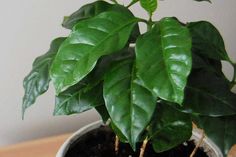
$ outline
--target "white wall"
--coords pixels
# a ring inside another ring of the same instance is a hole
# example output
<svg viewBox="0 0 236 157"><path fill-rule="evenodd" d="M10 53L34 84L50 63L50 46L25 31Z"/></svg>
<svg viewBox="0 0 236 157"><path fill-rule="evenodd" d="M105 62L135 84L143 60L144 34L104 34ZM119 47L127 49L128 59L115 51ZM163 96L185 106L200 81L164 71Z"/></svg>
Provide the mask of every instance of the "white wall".
<svg viewBox="0 0 236 157"><path fill-rule="evenodd" d="M83 4L89 1L85 0L0 0L0 56L0 132L0 146L16 143L26 140L73 131L90 122L97 120L100 117L93 111L85 113L78 116L60 117L53 117L52 115L54 100L54 93L52 87L46 95L40 97L35 105L26 112L26 116L24 121L21 120L21 102L23 94L22 81L24 77L30 70L33 59L38 56L47 51L51 40L56 37L66 35L68 32L59 26L64 15L67 15L76 10ZM226 41L226 46L230 56L236 61L236 44L234 43L236 39L236 9L236 0L212 0L213 4L192 2L192 0L166 0L160 2L159 12L155 16L156 19L166 16L177 16L180 20L187 21L207 20L212 22L218 27ZM143 17L147 14L139 8L134 7L136 14ZM224 67L228 77L232 76L231 66Z"/></svg>

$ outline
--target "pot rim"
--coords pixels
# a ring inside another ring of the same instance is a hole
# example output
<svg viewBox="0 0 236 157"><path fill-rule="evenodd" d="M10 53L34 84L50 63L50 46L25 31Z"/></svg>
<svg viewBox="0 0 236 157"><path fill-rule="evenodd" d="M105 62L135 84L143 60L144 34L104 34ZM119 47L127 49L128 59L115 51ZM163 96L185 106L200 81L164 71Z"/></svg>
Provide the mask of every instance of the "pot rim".
<svg viewBox="0 0 236 157"><path fill-rule="evenodd" d="M103 120L99 120L89 124L81 128L71 135L61 146L58 151L56 155L56 157L64 157L69 148L79 137L92 130L95 129L104 124L102 121ZM223 155L221 151L212 140L207 137L204 137L202 144L199 146L204 148L206 152L209 157L223 157ZM192 138L196 142L200 139L202 135L202 131L199 129L194 128L192 132L192 137L189 139L191 140Z"/></svg>

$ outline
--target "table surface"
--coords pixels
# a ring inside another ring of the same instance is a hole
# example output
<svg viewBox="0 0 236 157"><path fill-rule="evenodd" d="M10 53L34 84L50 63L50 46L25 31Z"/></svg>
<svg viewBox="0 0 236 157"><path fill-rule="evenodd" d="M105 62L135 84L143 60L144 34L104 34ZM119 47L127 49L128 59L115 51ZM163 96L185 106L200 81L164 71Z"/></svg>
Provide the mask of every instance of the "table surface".
<svg viewBox="0 0 236 157"><path fill-rule="evenodd" d="M61 135L47 138L41 139L36 140L22 143L14 145L1 148L0 149L0 157L55 157L57 151L62 144L71 134L64 134L66 135ZM228 156L229 157L236 157L236 144L233 149L230 152Z"/></svg>
<svg viewBox="0 0 236 157"><path fill-rule="evenodd" d="M22 143L14 145L1 148L0 149L0 157L55 157L56 153L59 148L63 143L71 134L64 134L66 135L62 135L46 138L40 139L32 141Z"/></svg>

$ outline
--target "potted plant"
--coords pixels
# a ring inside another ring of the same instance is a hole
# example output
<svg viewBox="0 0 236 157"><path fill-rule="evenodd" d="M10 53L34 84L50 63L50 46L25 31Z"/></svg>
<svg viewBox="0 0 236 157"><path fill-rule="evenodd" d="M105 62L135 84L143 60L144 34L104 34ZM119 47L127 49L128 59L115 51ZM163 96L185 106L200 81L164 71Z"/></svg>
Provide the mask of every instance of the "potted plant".
<svg viewBox="0 0 236 157"><path fill-rule="evenodd" d="M109 2L97 1L85 5L70 16L65 17L62 26L71 30L70 36L53 39L49 51L34 61L32 70L24 80L25 93L22 106L23 112L34 103L37 97L47 91L51 79L56 91L56 98L54 115L67 115L80 113L94 108L99 112L103 120L112 128L116 136L114 151L119 151L119 141L129 144L134 151L143 156L147 145L157 153L168 151L188 140L192 134L193 124L204 130L204 134L213 141L221 150L225 156L229 150L236 142L236 95L231 90L236 82L236 64L229 58L225 49L224 42L218 30L210 23L206 21L183 23L174 17L165 17L158 21L153 21L152 16L158 5L158 0L132 0L128 6L121 5L115 0ZM134 16L128 8L139 2L149 15L149 19L144 19ZM234 77L229 81L222 72L221 61L228 61L234 68ZM148 29L142 35L139 30L139 23L145 23Z"/></svg>

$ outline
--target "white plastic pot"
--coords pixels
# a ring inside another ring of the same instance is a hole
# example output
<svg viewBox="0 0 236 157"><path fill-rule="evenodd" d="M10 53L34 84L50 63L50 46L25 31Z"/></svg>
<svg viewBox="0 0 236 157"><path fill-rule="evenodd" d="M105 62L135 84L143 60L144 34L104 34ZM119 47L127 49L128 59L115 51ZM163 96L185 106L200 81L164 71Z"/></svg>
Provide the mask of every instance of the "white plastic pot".
<svg viewBox="0 0 236 157"><path fill-rule="evenodd" d="M58 152L57 153L56 157L65 157L65 155L72 144L73 143L83 135L92 130L98 128L102 125L103 125L102 121L98 121L93 123L92 123L80 129L67 139L64 143L60 148ZM205 137L200 147L203 147L205 152L206 152L209 157L223 157L222 153L220 150L209 138ZM194 129L192 135L191 139L195 140L197 142L200 140L201 136L202 136L200 131L196 129Z"/></svg>

